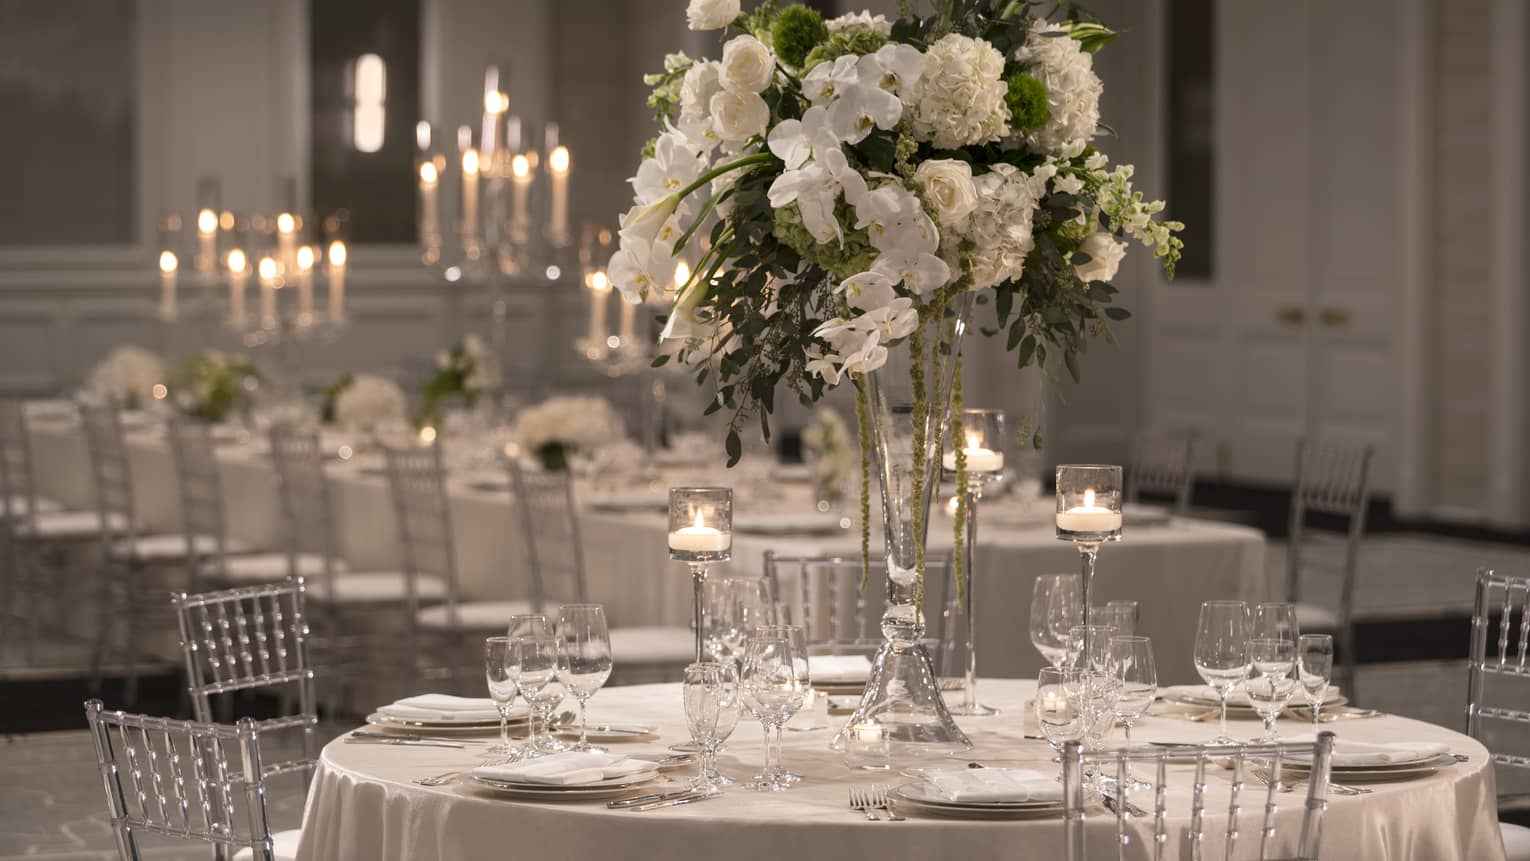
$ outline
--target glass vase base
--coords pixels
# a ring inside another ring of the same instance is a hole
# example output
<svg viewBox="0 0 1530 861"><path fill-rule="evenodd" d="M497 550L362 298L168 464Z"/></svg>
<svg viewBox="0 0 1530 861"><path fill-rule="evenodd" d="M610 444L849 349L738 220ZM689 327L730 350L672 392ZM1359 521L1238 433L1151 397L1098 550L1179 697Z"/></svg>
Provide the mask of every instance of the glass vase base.
<svg viewBox="0 0 1530 861"><path fill-rule="evenodd" d="M996 715L1000 713L999 709L979 703L969 705L961 703L949 707L949 713L954 716L965 717L983 717Z"/></svg>
<svg viewBox="0 0 1530 861"><path fill-rule="evenodd" d="M890 641L883 644L873 660L872 671L858 707L829 745L832 750L845 752L851 728L878 725L887 743L889 757L893 760L943 756L972 750L973 744L956 723L944 700L927 650L921 645L900 648Z"/></svg>

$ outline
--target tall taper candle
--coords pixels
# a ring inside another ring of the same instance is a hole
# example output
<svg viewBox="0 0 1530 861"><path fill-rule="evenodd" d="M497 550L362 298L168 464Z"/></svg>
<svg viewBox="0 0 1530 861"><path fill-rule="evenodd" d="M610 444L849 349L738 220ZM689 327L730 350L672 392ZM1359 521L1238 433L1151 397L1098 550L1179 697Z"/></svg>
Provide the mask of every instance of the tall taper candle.
<svg viewBox="0 0 1530 861"><path fill-rule="evenodd" d="M567 147L559 146L550 151L548 162L551 181L550 234L555 243L565 243L568 236L568 214L567 203L569 174L571 170L571 157Z"/></svg>
<svg viewBox="0 0 1530 861"><path fill-rule="evenodd" d="M331 324L343 323L346 317L344 296L347 262L348 257L346 247L343 242L337 240L331 243L328 249L329 315Z"/></svg>
<svg viewBox="0 0 1530 861"><path fill-rule="evenodd" d="M277 261L269 256L260 260L257 271L260 283L260 320L262 328L273 329L277 326L276 305L276 291L278 286L279 268Z"/></svg>
<svg viewBox="0 0 1530 861"><path fill-rule="evenodd" d="M529 157L522 154L516 154L511 161L512 207L511 234L513 239L523 242L528 238L529 230L529 193L533 180Z"/></svg>
<svg viewBox="0 0 1530 861"><path fill-rule="evenodd" d="M606 311L607 299L611 291L611 287L607 274L603 271L597 271L591 274L589 285L590 293L590 314L588 332L588 339L592 348L599 348L604 344L606 336Z"/></svg>
<svg viewBox="0 0 1530 861"><path fill-rule="evenodd" d="M299 321L305 325L312 321L315 254L312 246L304 245L297 249L296 255Z"/></svg>
<svg viewBox="0 0 1530 861"><path fill-rule="evenodd" d="M461 229L464 237L470 239L476 237L478 232L478 198L479 158L476 150L469 148L462 154L462 220Z"/></svg>
<svg viewBox="0 0 1530 861"><path fill-rule="evenodd" d="M420 164L419 170L421 203L420 240L424 246L433 247L441 243L439 224L439 175L434 163L427 161Z"/></svg>
<svg viewBox="0 0 1530 861"><path fill-rule="evenodd" d="M236 248L230 251L227 257L230 290L229 303L230 312L229 317L230 324L237 328L242 328L246 322L245 299L246 284L249 273L247 257L241 249Z"/></svg>
<svg viewBox="0 0 1530 861"><path fill-rule="evenodd" d="M159 257L159 266L161 285L161 292L160 315L164 320L174 320L177 316L177 281L178 259L172 251L164 250Z"/></svg>
<svg viewBox="0 0 1530 861"><path fill-rule="evenodd" d="M296 265L295 254L297 237L296 233L297 225L296 219L292 214L283 212L278 215L276 219L278 234L278 261L285 271L292 271Z"/></svg>
<svg viewBox="0 0 1530 861"><path fill-rule="evenodd" d="M210 275L215 271L217 263L216 241L219 222L217 214L212 209L201 209L197 217L198 246L199 250L194 262L194 270L203 276Z"/></svg>

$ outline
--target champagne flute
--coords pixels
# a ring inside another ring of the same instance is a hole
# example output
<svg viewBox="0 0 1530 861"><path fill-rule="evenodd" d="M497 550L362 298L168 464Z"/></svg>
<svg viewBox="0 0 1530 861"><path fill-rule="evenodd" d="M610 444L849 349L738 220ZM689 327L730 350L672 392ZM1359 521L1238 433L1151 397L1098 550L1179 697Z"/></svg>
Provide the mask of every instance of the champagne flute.
<svg viewBox="0 0 1530 861"><path fill-rule="evenodd" d="M485 671L488 690L500 716L500 742L487 749L487 753L520 758L526 753L524 749L510 743L508 729L509 715L513 704L519 694L519 688L510 672L511 656L511 637L486 637L485 644Z"/></svg>
<svg viewBox="0 0 1530 861"><path fill-rule="evenodd" d="M587 737L587 701L607 682L612 670L611 646L603 606L598 604L565 604L560 609L556 635L559 642L559 679L567 690L574 695L579 704L580 733L578 742L571 747L575 750L604 752L589 744Z"/></svg>
<svg viewBox="0 0 1530 861"><path fill-rule="evenodd" d="M1082 589L1080 577L1075 574L1051 574L1038 576L1033 584L1033 596L1030 611L1030 638L1033 645L1053 668L1062 667L1067 658L1067 634L1072 627L1083 624Z"/></svg>
<svg viewBox="0 0 1530 861"><path fill-rule="evenodd" d="M747 644L740 678L741 700L745 708L762 724L765 740L765 763L763 771L744 787L754 791L780 791L790 788L791 782L784 777L779 729L802 705L803 689L798 679L798 668L789 637L774 637L758 634L751 636Z"/></svg>
<svg viewBox="0 0 1530 861"><path fill-rule="evenodd" d="M1295 604L1280 602L1257 603L1252 609L1249 639L1275 639L1286 640L1294 644L1300 639Z"/></svg>
<svg viewBox="0 0 1530 861"><path fill-rule="evenodd" d="M1043 736L1060 756L1065 742L1081 740L1085 732L1083 683L1081 670L1065 667L1048 667L1040 670L1035 698L1035 709L1039 728Z"/></svg>
<svg viewBox="0 0 1530 861"><path fill-rule="evenodd" d="M1200 610L1194 650L1195 667L1202 680L1216 691L1220 704L1219 735L1212 741L1216 744L1235 744L1227 732L1227 702L1233 691L1247 678L1250 668L1248 649L1249 612L1246 603L1237 601L1209 601L1203 603Z"/></svg>
<svg viewBox="0 0 1530 861"><path fill-rule="evenodd" d="M1248 645L1252 675L1245 683L1245 691L1251 704L1263 720L1264 730L1258 741L1263 743L1273 742L1277 736L1275 729L1278 716L1287 706L1296 686L1296 647L1294 642L1284 639L1250 639Z"/></svg>
<svg viewBox="0 0 1530 861"><path fill-rule="evenodd" d="M740 715L740 696L737 667L731 661L694 663L685 668L683 690L684 706L688 727L700 753L699 775L690 783L694 790L712 790L734 782L716 770L716 755L722 744L735 729Z"/></svg>
<svg viewBox="0 0 1530 861"><path fill-rule="evenodd" d="M1298 669L1302 695L1310 707L1314 729L1319 725L1321 706L1326 699L1331 679L1334 650L1333 637L1327 634L1307 634L1300 636L1298 643Z"/></svg>

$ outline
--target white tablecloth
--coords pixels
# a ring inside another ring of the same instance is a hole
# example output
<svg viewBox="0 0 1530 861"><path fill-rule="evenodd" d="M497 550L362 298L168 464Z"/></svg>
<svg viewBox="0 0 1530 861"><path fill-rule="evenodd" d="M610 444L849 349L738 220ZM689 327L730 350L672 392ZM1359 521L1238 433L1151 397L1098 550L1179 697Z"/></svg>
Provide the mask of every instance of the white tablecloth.
<svg viewBox="0 0 1530 861"><path fill-rule="evenodd" d="M731 789L722 799L647 812L611 811L601 802L539 803L506 800L459 784L426 789L411 780L478 764L482 748L462 750L331 743L325 750L310 792L299 858L305 861L459 859L509 856L554 859L722 858L737 861L960 858L964 860L1062 858L1061 819L995 822L924 818L905 808L908 822L872 824L846 808L848 786L904 780L887 772L852 771L827 749L829 729L785 735L785 765L806 777L801 785L783 793L760 794ZM1470 759L1424 779L1372 785L1372 795L1332 797L1324 826L1323 858L1371 861L1494 861L1504 858L1496 824L1494 776L1484 748L1464 735L1408 719L1385 717L1329 723L1341 737L1373 741L1441 741ZM1045 743L1020 738L1035 724L1021 718L1034 687L1030 682L985 680L987 698L1005 710L997 717L962 719L979 748L947 764L979 761L1047 770L1057 768ZM686 737L678 685L650 685L602 690L591 703L591 720L640 719L662 727L658 742L619 746L620 751L657 751ZM744 718L720 759L722 771L738 779L757 771L762 758L759 726ZM1136 741L1196 741L1213 736L1215 725L1150 716L1137 724ZM1187 828L1191 769L1176 769L1169 798L1170 839L1182 842ZM1275 841L1290 853L1304 795L1280 795ZM1090 857L1113 858L1114 815L1090 815ZM1227 772L1213 772L1208 787L1213 810L1225 810ZM1245 841L1257 839L1258 807L1241 818ZM1208 837L1221 837L1226 817L1207 812ZM1255 720L1232 723L1234 734L1250 737L1259 730ZM1138 806L1151 807L1151 798L1132 798Z"/></svg>
<svg viewBox="0 0 1530 861"><path fill-rule="evenodd" d="M1190 636L1200 601L1214 599L1262 600L1274 593L1266 571L1264 534L1246 527L1197 520L1175 520L1164 525L1127 528L1124 540L1101 549L1095 583L1095 602L1133 598L1140 602L1140 632L1154 638L1163 682L1194 682ZM667 559L667 520L663 511L620 512L586 511L582 522L589 600L604 603L613 626L688 625L692 612L691 584L683 566ZM1033 677L1042 660L1029 643L1028 612L1036 574L1078 571L1078 554L1043 521L1032 527L983 525L976 563L976 613L980 673L1000 677ZM525 598L531 583L516 537L520 530L507 491L474 490L471 480L504 477L502 472L480 471L455 474L449 484L461 593L466 598ZM390 500L378 458L361 457L330 467L342 553L352 570L397 570L400 558ZM279 548L280 528L272 467L254 445L218 445L230 534L256 548ZM75 508L94 506L83 438L75 427L34 423L32 436L40 492ZM160 436L150 432L128 435L139 517L150 530L179 531L181 524L170 453ZM790 554L858 553L859 541L853 530L829 536L736 535L731 571L758 573L767 548ZM811 505L801 485L772 489L762 499L741 486L734 508L741 511ZM930 548L950 552L951 520L938 513L931 521ZM709 475L668 474L665 480L684 484L703 477L727 485L734 477L715 470Z"/></svg>

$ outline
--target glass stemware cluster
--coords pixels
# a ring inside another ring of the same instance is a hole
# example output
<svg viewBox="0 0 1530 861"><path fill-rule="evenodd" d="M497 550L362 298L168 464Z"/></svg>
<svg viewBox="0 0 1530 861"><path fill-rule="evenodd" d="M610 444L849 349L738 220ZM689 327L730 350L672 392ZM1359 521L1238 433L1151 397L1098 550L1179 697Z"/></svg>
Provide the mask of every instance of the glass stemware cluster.
<svg viewBox="0 0 1530 861"><path fill-rule="evenodd" d="M740 677L741 699L745 709L762 724L765 743L765 763L763 771L744 787L756 791L781 791L799 781L800 777L786 771L782 761L782 728L804 704L810 684L805 636L799 626L772 625L754 628L746 644Z"/></svg>
<svg viewBox="0 0 1530 861"><path fill-rule="evenodd" d="M692 789L713 790L732 783L731 779L719 773L716 767L717 752L735 729L740 716L740 687L737 667L730 661L718 662L698 662L685 667L683 687L684 710L688 728L700 752L699 774L691 783Z"/></svg>
<svg viewBox="0 0 1530 861"><path fill-rule="evenodd" d="M1276 722L1299 688L1313 710L1313 722L1326 695L1332 660L1332 639L1322 635L1302 636L1299 632L1294 605L1287 603L1260 603L1250 608L1243 602L1215 601L1202 604L1195 647L1195 665L1203 680L1217 692L1220 705L1220 731L1216 744L1235 744L1226 727L1227 701L1240 686L1250 705L1263 721L1263 731L1257 741L1268 742L1276 740Z"/></svg>
<svg viewBox="0 0 1530 861"><path fill-rule="evenodd" d="M612 669L610 641L603 606L596 604L569 604L561 606L556 624L544 614L517 615L511 618L507 636L485 639L485 670L489 691L501 715L501 741L490 752L519 757L533 757L566 750L599 750L588 743L585 714L588 701L607 681ZM560 741L553 734L551 714L568 693L579 702L579 741L571 746ZM510 708L518 694L525 699L531 712L528 742L523 748L509 744L507 724Z"/></svg>

